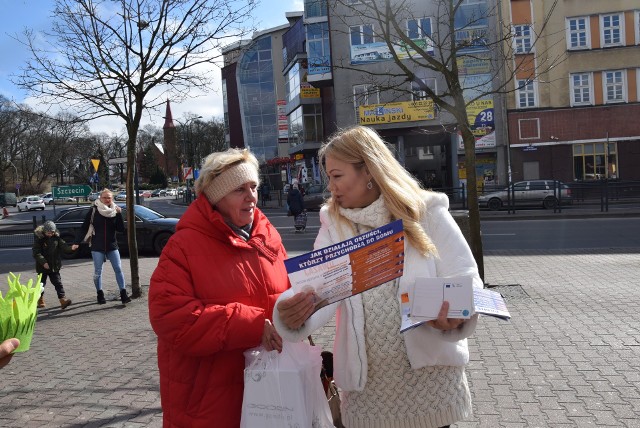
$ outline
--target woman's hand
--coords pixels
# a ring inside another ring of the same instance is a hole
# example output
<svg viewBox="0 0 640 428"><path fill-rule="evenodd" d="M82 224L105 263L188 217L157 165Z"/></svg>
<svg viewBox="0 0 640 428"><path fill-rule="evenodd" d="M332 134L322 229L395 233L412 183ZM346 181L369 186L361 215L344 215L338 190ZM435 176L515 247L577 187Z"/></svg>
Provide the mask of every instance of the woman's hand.
<svg viewBox="0 0 640 428"><path fill-rule="evenodd" d="M268 351L276 350L281 353L282 349L282 339L271 322L266 318L265 321L262 339L262 346Z"/></svg>
<svg viewBox="0 0 640 428"><path fill-rule="evenodd" d="M122 210L120 206L116 205L115 204L115 208L117 213L121 213Z"/></svg>
<svg viewBox="0 0 640 428"><path fill-rule="evenodd" d="M443 301L440 311L436 320L428 321L428 325L432 327L443 331L452 330L457 328L464 323L464 319L451 318L447 318L449 307L449 301Z"/></svg>
<svg viewBox="0 0 640 428"><path fill-rule="evenodd" d="M287 299L280 301L277 305L277 307L281 321L289 328L295 330L299 329L315 310L315 297L313 292L309 291L310 292L301 292Z"/></svg>

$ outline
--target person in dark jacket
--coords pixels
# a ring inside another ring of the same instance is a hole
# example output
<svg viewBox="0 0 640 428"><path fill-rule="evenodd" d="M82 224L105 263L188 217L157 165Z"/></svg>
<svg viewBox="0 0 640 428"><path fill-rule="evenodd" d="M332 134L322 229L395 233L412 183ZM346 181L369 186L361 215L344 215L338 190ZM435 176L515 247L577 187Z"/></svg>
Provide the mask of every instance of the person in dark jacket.
<svg viewBox="0 0 640 428"><path fill-rule="evenodd" d="M42 225L37 227L34 231L35 237L32 252L34 258L36 262L36 272L42 275L41 280L43 288L49 277L54 286L62 309L67 307L73 302L65 297L65 291L61 280L60 271L62 265L61 256L62 252L70 254L76 251L79 245L74 244L69 246L59 235L56 225L53 221L47 221ZM37 304L38 308L42 308L46 307L44 300L44 288Z"/></svg>
<svg viewBox="0 0 640 428"><path fill-rule="evenodd" d="M294 218L304 211L304 203L303 196L299 188L298 184L294 182L291 187L288 194L287 201L290 211Z"/></svg>
<svg viewBox="0 0 640 428"><path fill-rule="evenodd" d="M120 296L123 304L129 303L131 300L127 293L116 236L116 232L125 233L124 221L121 212L121 208L113 202L113 194L109 189L105 189L100 192L99 198L95 200L83 223L77 241L85 241L91 225L93 225L93 232L90 244L94 267L94 274L93 278L97 293L97 304L106 304L102 284L102 270L104 264L108 259L114 270L117 283L120 290Z"/></svg>

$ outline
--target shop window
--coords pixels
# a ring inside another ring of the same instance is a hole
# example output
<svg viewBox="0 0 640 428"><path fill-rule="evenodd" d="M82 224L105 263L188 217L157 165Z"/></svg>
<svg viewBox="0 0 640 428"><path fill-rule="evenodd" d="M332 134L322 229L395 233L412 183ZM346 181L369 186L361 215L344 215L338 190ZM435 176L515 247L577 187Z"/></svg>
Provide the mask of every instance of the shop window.
<svg viewBox="0 0 640 428"><path fill-rule="evenodd" d="M582 180L586 181L608 179L615 179L619 178L617 151L617 143L612 143L603 142L597 143L574 144L573 149L573 154L574 176L575 180Z"/></svg>

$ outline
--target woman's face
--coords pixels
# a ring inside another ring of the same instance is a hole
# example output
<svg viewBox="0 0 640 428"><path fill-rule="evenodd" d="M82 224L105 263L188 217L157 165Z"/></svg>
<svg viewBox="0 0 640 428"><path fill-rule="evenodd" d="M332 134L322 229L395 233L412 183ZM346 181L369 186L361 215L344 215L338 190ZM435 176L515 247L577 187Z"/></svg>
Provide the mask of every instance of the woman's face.
<svg viewBox="0 0 640 428"><path fill-rule="evenodd" d="M105 192L100 195L100 201L104 204L108 206L109 206L112 204L113 196L112 194L108 192Z"/></svg>
<svg viewBox="0 0 640 428"><path fill-rule="evenodd" d="M375 185L372 189L368 189L367 185L371 179L370 175L364 167L360 168L356 168L353 164L347 163L330 156L326 156L325 161L326 170L329 180L329 184L328 188L331 193L334 200L338 205L344 208L362 208L368 206L378 198L380 194Z"/></svg>
<svg viewBox="0 0 640 428"><path fill-rule="evenodd" d="M230 220L233 225L240 227L245 226L253 221L254 210L257 199L257 184L252 182L247 182L230 192L217 203L215 207L221 214L226 219Z"/></svg>

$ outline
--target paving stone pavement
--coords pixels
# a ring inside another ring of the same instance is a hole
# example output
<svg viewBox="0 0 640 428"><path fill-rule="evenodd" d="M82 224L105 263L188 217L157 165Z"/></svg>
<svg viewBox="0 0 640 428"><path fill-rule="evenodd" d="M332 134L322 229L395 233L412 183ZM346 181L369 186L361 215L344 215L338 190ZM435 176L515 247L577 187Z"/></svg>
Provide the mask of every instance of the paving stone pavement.
<svg viewBox="0 0 640 428"><path fill-rule="evenodd" d="M473 397L474 415L467 421L454 424L455 428L488 427L640 427L640 251L632 250L526 252L522 251L492 252L485 255L486 281L504 294L513 318L508 322L484 316L470 341L471 360L467 372ZM66 311L58 310L54 288L49 283L44 296L49 306L40 312L31 349L15 356L12 362L0 372L0 427L161 427L162 417L159 395L155 336L149 325L146 296L123 307L117 299L117 287L110 266L104 266L107 305L95 305L91 260L66 262L62 272L63 283L73 303ZM140 258L140 277L145 293L158 258ZM0 274L21 273L23 280L34 276L32 263L22 265L0 265ZM316 343L326 349L331 349L333 337L332 325L313 335ZM129 262L126 258L123 262L128 282Z"/></svg>

